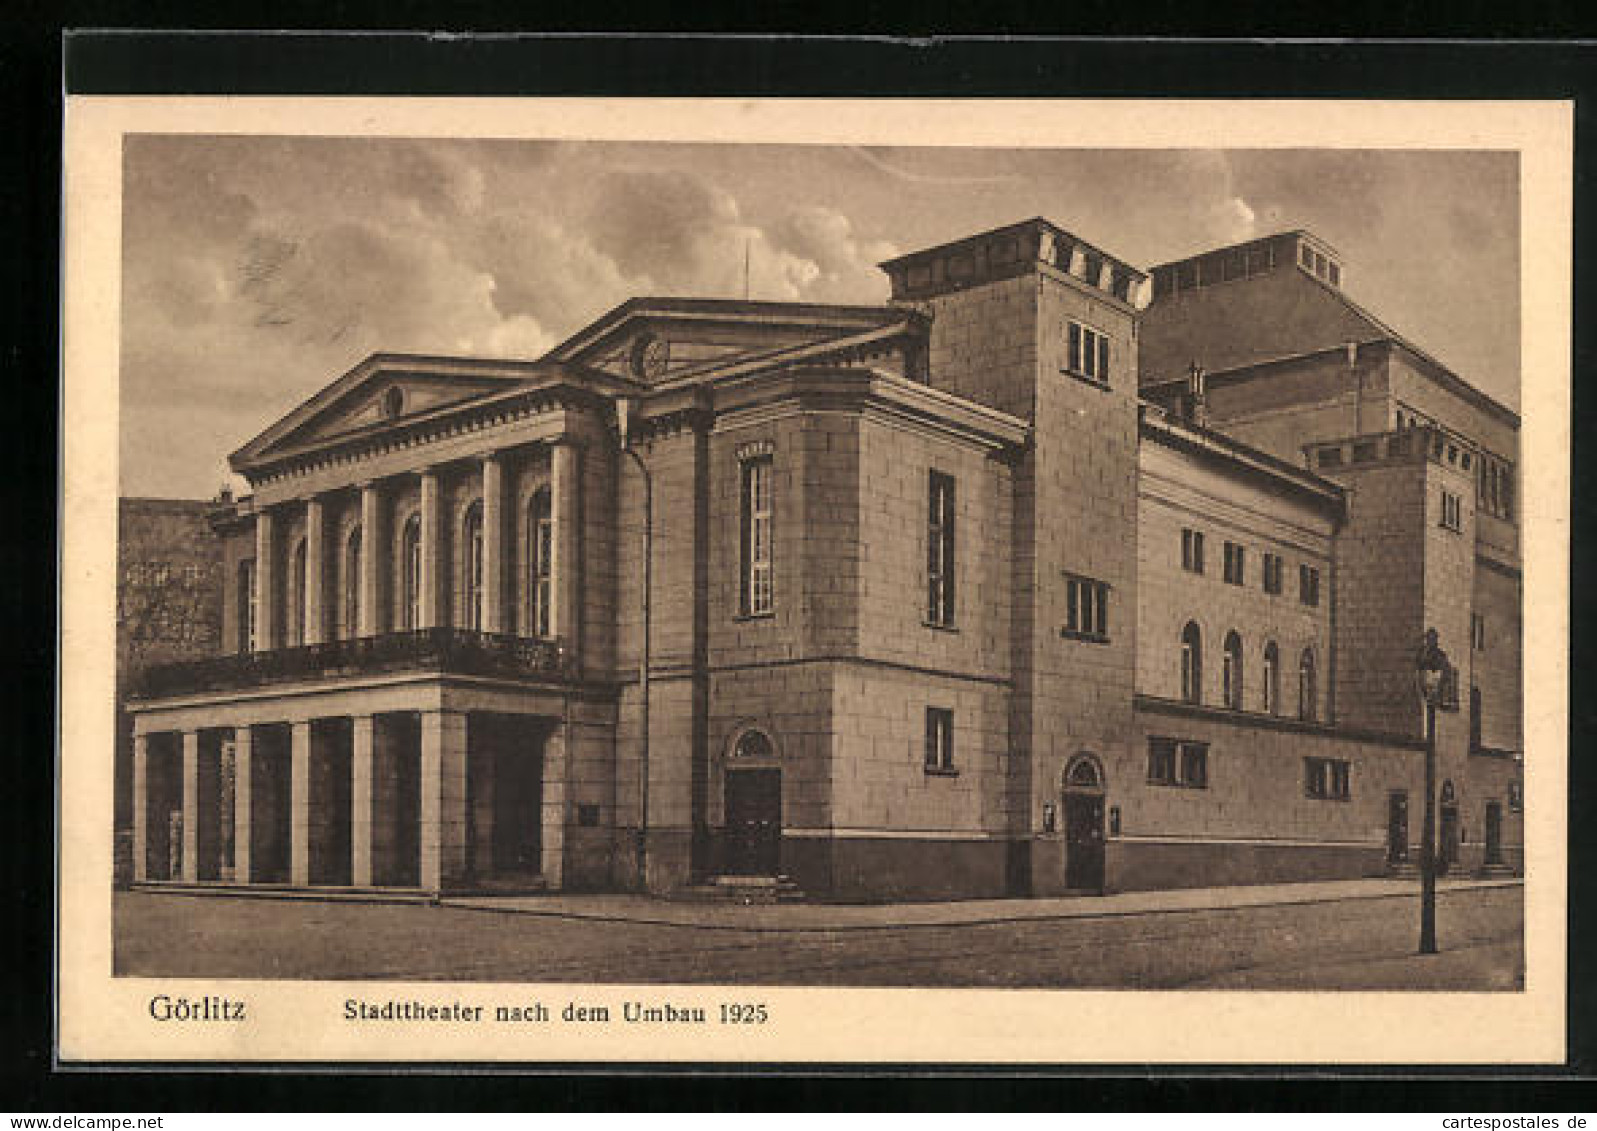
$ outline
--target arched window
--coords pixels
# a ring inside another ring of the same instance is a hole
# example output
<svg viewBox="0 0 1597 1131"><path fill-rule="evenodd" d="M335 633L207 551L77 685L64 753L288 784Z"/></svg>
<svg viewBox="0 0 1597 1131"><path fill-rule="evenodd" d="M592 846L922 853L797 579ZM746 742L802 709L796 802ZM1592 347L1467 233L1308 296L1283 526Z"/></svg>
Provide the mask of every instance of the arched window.
<svg viewBox="0 0 1597 1131"><path fill-rule="evenodd" d="M1223 646L1223 702L1230 709L1241 710L1243 706L1243 648L1240 636L1234 630L1228 633Z"/></svg>
<svg viewBox="0 0 1597 1131"><path fill-rule="evenodd" d="M1317 717L1317 687L1315 657L1311 648L1306 648L1301 655L1299 669L1299 719L1314 721Z"/></svg>
<svg viewBox="0 0 1597 1131"><path fill-rule="evenodd" d="M307 586L307 548L305 539L300 539L292 555L292 568L290 578L288 645L292 647L303 645L305 641Z"/></svg>
<svg viewBox="0 0 1597 1131"><path fill-rule="evenodd" d="M1202 656L1201 631L1195 622L1188 622L1182 632L1181 643L1181 695L1183 700L1190 703L1200 703L1202 698Z"/></svg>
<svg viewBox="0 0 1597 1131"><path fill-rule="evenodd" d="M257 617L257 601L255 587L255 564L253 558L239 562L237 586L238 650L242 653L252 652L256 647Z"/></svg>
<svg viewBox="0 0 1597 1131"><path fill-rule="evenodd" d="M401 546L401 613L402 627L406 630L415 630L421 626L421 593L423 581L421 525L419 515L412 515L404 525Z"/></svg>
<svg viewBox="0 0 1597 1131"><path fill-rule="evenodd" d="M484 607L483 512L481 502L473 502L468 509L464 520L462 543L464 558L463 562L465 615L466 627L473 631L482 631L484 626Z"/></svg>
<svg viewBox="0 0 1597 1131"><path fill-rule="evenodd" d="M342 595L343 603L342 620L345 638L353 639L360 634L360 591L362 534L360 526L356 526L349 534L345 546L342 569L343 577Z"/></svg>
<svg viewBox="0 0 1597 1131"><path fill-rule="evenodd" d="M530 609L528 628L533 637L545 638L551 635L553 594L553 528L549 488L545 487L535 493L529 506L527 559L529 566L528 590Z"/></svg>
<svg viewBox="0 0 1597 1131"><path fill-rule="evenodd" d="M775 757L774 745L766 734L758 730L750 730L740 736L734 749L734 758L739 760L768 759Z"/></svg>
<svg viewBox="0 0 1597 1131"><path fill-rule="evenodd" d="M1266 644L1263 653L1263 709L1266 714L1278 714L1280 709L1279 651L1275 642L1271 641Z"/></svg>
<svg viewBox="0 0 1597 1131"><path fill-rule="evenodd" d="M1103 779L1097 762L1089 755L1078 755L1068 767L1065 777L1065 789L1103 790Z"/></svg>

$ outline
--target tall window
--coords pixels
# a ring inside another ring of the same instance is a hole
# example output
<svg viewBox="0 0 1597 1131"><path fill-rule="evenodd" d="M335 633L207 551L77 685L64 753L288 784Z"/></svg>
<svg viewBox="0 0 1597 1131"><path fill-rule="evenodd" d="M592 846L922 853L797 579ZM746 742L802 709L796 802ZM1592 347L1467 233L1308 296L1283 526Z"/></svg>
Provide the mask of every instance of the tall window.
<svg viewBox="0 0 1597 1131"><path fill-rule="evenodd" d="M1312 649L1306 648L1301 654L1298 674L1299 696L1299 718L1306 721L1314 721L1317 717L1317 684L1315 659Z"/></svg>
<svg viewBox="0 0 1597 1131"><path fill-rule="evenodd" d="M360 632L361 551L362 541L361 528L357 526L349 533L343 557L343 621L346 638L355 638Z"/></svg>
<svg viewBox="0 0 1597 1131"><path fill-rule="evenodd" d="M1235 585L1243 585L1245 578L1245 548L1240 544L1227 541L1224 545L1224 580L1228 583Z"/></svg>
<svg viewBox="0 0 1597 1131"><path fill-rule="evenodd" d="M1230 631L1226 637L1223 647L1223 697L1225 705L1234 710L1241 710L1243 706L1243 648L1240 636L1234 631Z"/></svg>
<svg viewBox="0 0 1597 1131"><path fill-rule="evenodd" d="M1300 565L1300 603L1309 606L1319 606L1319 572L1318 568L1306 565Z"/></svg>
<svg viewBox="0 0 1597 1131"><path fill-rule="evenodd" d="M1207 788L1207 744L1166 737L1149 737L1148 781L1153 784L1198 788Z"/></svg>
<svg viewBox="0 0 1597 1131"><path fill-rule="evenodd" d="M943 708L927 707L926 712L924 765L928 773L954 773L953 711Z"/></svg>
<svg viewBox="0 0 1597 1131"><path fill-rule="evenodd" d="M1266 643L1263 654L1263 703L1265 714L1279 714L1280 683L1279 678L1279 653L1276 643L1272 641Z"/></svg>
<svg viewBox="0 0 1597 1131"><path fill-rule="evenodd" d="M1482 694L1479 687L1471 687L1469 701L1469 750L1478 751L1482 746L1483 706Z"/></svg>
<svg viewBox="0 0 1597 1131"><path fill-rule="evenodd" d="M952 476L932 470L929 475L927 545L927 622L933 626L948 627L954 624L955 606L956 542L955 537L955 482Z"/></svg>
<svg viewBox="0 0 1597 1131"><path fill-rule="evenodd" d="M307 548L305 539L300 539L297 544L291 559L292 564L290 580L289 613L289 646L299 646L305 643L307 588Z"/></svg>
<svg viewBox="0 0 1597 1131"><path fill-rule="evenodd" d="M553 528L550 491L546 486L535 493L530 503L528 519L528 561L530 568L528 583L530 602L529 630L534 637L545 638L551 635L553 592Z"/></svg>
<svg viewBox="0 0 1597 1131"><path fill-rule="evenodd" d="M463 525L465 620L470 631L482 631L484 624L484 545L482 504L474 501L468 508Z"/></svg>
<svg viewBox="0 0 1597 1131"><path fill-rule="evenodd" d="M1201 702L1202 670L1202 660L1201 631L1195 622L1188 622L1182 632L1181 645L1181 694L1184 701L1195 704Z"/></svg>
<svg viewBox="0 0 1597 1131"><path fill-rule="evenodd" d="M257 599L255 581L255 563L252 558L239 562L237 589L238 623L238 644L240 652L250 652L256 649L257 619Z"/></svg>
<svg viewBox="0 0 1597 1131"><path fill-rule="evenodd" d="M1182 565L1184 569L1200 574L1204 572L1204 537L1202 532L1191 529L1182 529Z"/></svg>
<svg viewBox="0 0 1597 1131"><path fill-rule="evenodd" d="M1266 592L1272 594L1281 594L1283 586L1283 559L1281 555L1269 552L1265 552L1263 556L1263 587Z"/></svg>
<svg viewBox="0 0 1597 1131"><path fill-rule="evenodd" d="M1485 620L1481 614L1471 613L1471 643L1474 650L1482 652L1485 648Z"/></svg>
<svg viewBox="0 0 1597 1131"><path fill-rule="evenodd" d="M1109 379L1109 338L1102 333L1073 321L1067 327L1067 371L1100 383L1107 384Z"/></svg>
<svg viewBox="0 0 1597 1131"><path fill-rule="evenodd" d="M403 528L401 559L402 582L401 589L401 615L404 630L415 630L421 626L421 599L424 576L422 558L423 552L420 517L412 514Z"/></svg>
<svg viewBox="0 0 1597 1131"><path fill-rule="evenodd" d="M771 456L763 455L744 460L741 471L741 610L744 615L770 614L774 608L773 566L773 461Z"/></svg>
<svg viewBox="0 0 1597 1131"><path fill-rule="evenodd" d="M1441 504L1440 525L1444 528L1456 532L1462 530L1461 507L1461 497L1455 493L1444 490L1441 493Z"/></svg>

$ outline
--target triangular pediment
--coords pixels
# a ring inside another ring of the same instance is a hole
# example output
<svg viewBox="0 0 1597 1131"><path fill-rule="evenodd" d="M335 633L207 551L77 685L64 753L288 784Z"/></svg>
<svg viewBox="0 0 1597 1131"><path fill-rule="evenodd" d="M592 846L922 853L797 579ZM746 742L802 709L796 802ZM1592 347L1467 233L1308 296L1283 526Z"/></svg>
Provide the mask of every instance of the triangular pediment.
<svg viewBox="0 0 1597 1131"><path fill-rule="evenodd" d="M463 360L409 358L380 356L368 359L296 408L231 456L235 469L357 433L375 431L513 389L535 375L531 372L488 371L486 366Z"/></svg>
<svg viewBox="0 0 1597 1131"><path fill-rule="evenodd" d="M610 312L548 354L549 360L578 364L619 378L656 385L734 365L844 340L904 321L907 313L892 308L698 299L635 299Z"/></svg>

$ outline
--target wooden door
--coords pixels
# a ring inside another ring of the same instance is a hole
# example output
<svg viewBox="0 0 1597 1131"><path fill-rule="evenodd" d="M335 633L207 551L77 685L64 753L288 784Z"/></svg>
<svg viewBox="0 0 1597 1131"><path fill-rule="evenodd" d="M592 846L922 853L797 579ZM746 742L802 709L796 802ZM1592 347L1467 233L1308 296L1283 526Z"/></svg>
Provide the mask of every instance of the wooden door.
<svg viewBox="0 0 1597 1131"><path fill-rule="evenodd" d="M1066 843L1066 886L1071 889L1102 892L1104 885L1104 800L1100 794L1064 794L1064 807Z"/></svg>
<svg viewBox="0 0 1597 1131"><path fill-rule="evenodd" d="M1389 795L1388 827L1387 834L1387 861L1396 864L1405 862L1408 858L1408 797L1406 792L1394 792Z"/></svg>
<svg viewBox="0 0 1597 1131"><path fill-rule="evenodd" d="M1485 850L1484 863L1490 865L1501 864L1501 835L1502 811L1500 802L1492 801L1485 805Z"/></svg>
<svg viewBox="0 0 1597 1131"><path fill-rule="evenodd" d="M725 824L726 840L725 871L732 874L770 876L778 875L780 864L781 807L781 777L779 768L747 768L727 771L725 778Z"/></svg>

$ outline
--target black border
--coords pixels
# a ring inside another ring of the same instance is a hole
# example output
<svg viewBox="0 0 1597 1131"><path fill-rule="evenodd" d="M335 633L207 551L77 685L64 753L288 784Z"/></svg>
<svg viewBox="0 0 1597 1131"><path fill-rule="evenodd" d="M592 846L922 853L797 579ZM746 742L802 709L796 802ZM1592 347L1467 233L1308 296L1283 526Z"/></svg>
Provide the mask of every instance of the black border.
<svg viewBox="0 0 1597 1131"><path fill-rule="evenodd" d="M0 198L0 213L13 235L7 357L10 428L0 475L11 536L0 553L10 594L3 607L12 671L11 787L5 794L6 827L27 837L4 854L3 889L26 925L11 932L7 1105L23 1110L436 1109L488 1106L634 1110L692 1107L733 1111L785 1101L809 1107L881 1110L1029 1103L1085 1108L1489 1110L1550 1110L1575 1100L1567 1079L1597 1075L1597 955L1591 916L1594 780L1590 751L1597 710L1584 695L1580 674L1592 670L1591 593L1579 584L1589 560L1597 472L1580 439L1591 414L1592 327L1576 319L1571 644L1569 1063L1562 1069L1380 1068L1081 1066L1048 1069L858 1066L550 1066L531 1080L472 1065L377 1066L356 1081L335 1077L358 1066L296 1066L238 1072L52 1071L51 814L55 563L40 532L55 528L55 397L62 61L73 93L729 95L762 96L1576 98L1576 312L1590 294L1594 54L1590 46L1554 43L1032 41L920 39L469 38L404 35L81 33L58 37L62 25L105 26L148 17L140 5L78 4L54 22L26 2L0 19L0 89L13 113L3 136L12 176ZM345 3L266 12L277 26L326 22L494 28L530 18L504 4L463 3L441 13L416 2ZM1478 32L1545 34L1576 30L1575 6L1480 7L1450 14ZM189 5L192 22L264 23L259 16ZM1384 30L1413 30L1425 15L1409 6L1386 6ZM1237 32L1291 31L1295 16L1276 11L1274 24L1238 22ZM960 26L960 16L927 9L920 25ZM1340 13L1343 24L1371 16L1362 9ZM763 16L780 20L792 10L778 5Z"/></svg>

